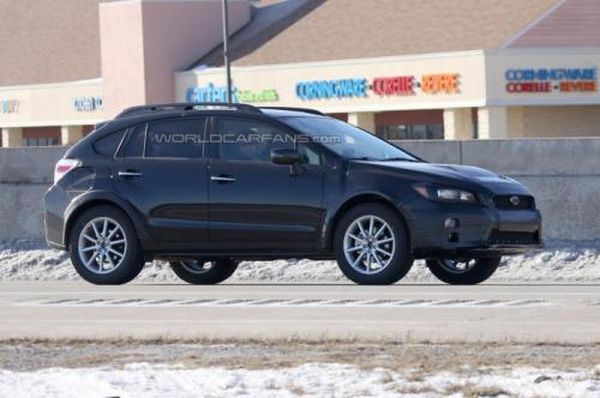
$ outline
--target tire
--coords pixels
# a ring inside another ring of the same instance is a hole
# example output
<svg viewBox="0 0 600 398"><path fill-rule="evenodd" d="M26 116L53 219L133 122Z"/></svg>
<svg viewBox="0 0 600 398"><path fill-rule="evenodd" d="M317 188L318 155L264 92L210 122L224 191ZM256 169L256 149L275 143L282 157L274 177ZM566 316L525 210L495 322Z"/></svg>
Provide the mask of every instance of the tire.
<svg viewBox="0 0 600 398"><path fill-rule="evenodd" d="M145 262L135 229L127 215L119 209L111 206L103 205L87 210L77 218L71 230L68 247L71 260L77 273L88 282L98 285L121 285L133 280L141 271ZM107 220L107 226L105 230L103 220ZM114 253L122 252L120 257ZM88 238L97 238L95 241Z"/></svg>
<svg viewBox="0 0 600 398"><path fill-rule="evenodd" d="M236 270L238 266L238 262L230 259L222 259L213 261L195 260L171 262L170 265L175 274L181 279L189 284L200 285L211 285L220 283L228 279Z"/></svg>
<svg viewBox="0 0 600 398"><path fill-rule="evenodd" d="M412 267L413 261L406 226L398 212L384 205L376 203L365 203L357 206L349 210L341 219L336 229L334 237L334 249L339 267L347 278L360 285L386 285L395 283L404 277ZM351 236L360 238L366 235L367 239L356 239ZM387 224L387 229L383 230L383 223ZM374 226L369 228L373 219ZM363 226L362 231L359 225ZM375 236L379 232L379 236Z"/></svg>
<svg viewBox="0 0 600 398"><path fill-rule="evenodd" d="M448 264L457 263L453 260L443 259L427 260L426 265L436 278L443 282L453 285L473 285L481 283L485 281L491 277L497 269L501 261L501 257L495 257L483 258L470 260L471 265L465 270L458 270L453 266Z"/></svg>

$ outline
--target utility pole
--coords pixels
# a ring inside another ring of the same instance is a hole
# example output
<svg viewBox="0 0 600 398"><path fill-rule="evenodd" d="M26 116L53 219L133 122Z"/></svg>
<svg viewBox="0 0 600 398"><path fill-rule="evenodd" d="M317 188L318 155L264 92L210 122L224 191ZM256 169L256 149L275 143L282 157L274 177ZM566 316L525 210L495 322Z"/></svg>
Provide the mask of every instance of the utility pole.
<svg viewBox="0 0 600 398"><path fill-rule="evenodd" d="M229 30L228 27L228 0L222 0L222 6L223 28L223 49L224 63L226 71L227 89L227 101L230 105L232 102L232 93L231 74L228 47Z"/></svg>

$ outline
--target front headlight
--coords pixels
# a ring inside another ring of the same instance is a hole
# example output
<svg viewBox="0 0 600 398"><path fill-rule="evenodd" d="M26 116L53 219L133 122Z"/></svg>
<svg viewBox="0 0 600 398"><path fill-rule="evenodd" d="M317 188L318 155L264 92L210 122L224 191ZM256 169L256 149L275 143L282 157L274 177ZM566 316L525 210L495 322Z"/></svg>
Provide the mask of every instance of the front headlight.
<svg viewBox="0 0 600 398"><path fill-rule="evenodd" d="M428 199L446 202L457 203L476 203L477 201L476 195L468 191L458 189L442 187L438 187L422 184L418 184L413 187L420 195Z"/></svg>

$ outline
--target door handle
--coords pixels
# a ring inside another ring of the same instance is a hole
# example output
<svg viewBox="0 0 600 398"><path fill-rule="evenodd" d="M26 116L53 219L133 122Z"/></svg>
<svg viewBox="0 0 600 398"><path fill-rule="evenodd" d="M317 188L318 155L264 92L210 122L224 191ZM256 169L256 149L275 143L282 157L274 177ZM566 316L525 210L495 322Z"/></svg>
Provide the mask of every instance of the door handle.
<svg viewBox="0 0 600 398"><path fill-rule="evenodd" d="M214 181L224 183L231 183L236 181L236 178L229 176L211 176L211 181Z"/></svg>
<svg viewBox="0 0 600 398"><path fill-rule="evenodd" d="M132 177L141 177L143 174L141 172L131 171L119 171L118 174L119 177L127 177L125 178Z"/></svg>

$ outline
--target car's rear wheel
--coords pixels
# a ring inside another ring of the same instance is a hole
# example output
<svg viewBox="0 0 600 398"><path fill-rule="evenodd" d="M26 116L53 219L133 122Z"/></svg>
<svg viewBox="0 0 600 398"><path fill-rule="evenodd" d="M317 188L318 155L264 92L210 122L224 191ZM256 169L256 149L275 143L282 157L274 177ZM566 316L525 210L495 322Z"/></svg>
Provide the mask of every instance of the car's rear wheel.
<svg viewBox="0 0 600 398"><path fill-rule="evenodd" d="M338 264L341 270L348 278L356 283L364 285L383 285L395 283L407 274L414 262L410 250L408 236L404 222L398 213L387 206L375 203L370 203L354 207L343 216L336 229L334 240L334 248Z"/></svg>
<svg viewBox="0 0 600 398"><path fill-rule="evenodd" d="M473 285L481 283L487 280L494 274L501 262L501 256L473 259L463 259L459 260L453 259L441 259L427 260L426 264L429 269L439 280L448 284L457 285Z"/></svg>
<svg viewBox="0 0 600 398"><path fill-rule="evenodd" d="M110 206L98 206L88 210L78 217L71 230L69 242L69 249L71 260L78 274L88 282L99 285L117 285L127 283L136 277L144 266L144 258L133 226L127 215L117 208Z"/></svg>
<svg viewBox="0 0 600 398"><path fill-rule="evenodd" d="M188 283L198 285L208 285L221 283L233 275L238 266L238 262L231 259L223 259L212 261L207 261L200 259L192 259L183 261L173 262L170 263L171 268L179 278Z"/></svg>

